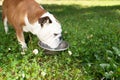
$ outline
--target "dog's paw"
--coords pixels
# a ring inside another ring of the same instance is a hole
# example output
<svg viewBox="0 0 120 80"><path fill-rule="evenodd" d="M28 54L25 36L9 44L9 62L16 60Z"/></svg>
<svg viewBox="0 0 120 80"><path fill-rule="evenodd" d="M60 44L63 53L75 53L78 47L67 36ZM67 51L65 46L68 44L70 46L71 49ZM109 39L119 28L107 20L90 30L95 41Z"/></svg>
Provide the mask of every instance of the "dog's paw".
<svg viewBox="0 0 120 80"><path fill-rule="evenodd" d="M26 47L22 47L22 51L24 52L27 51L27 45Z"/></svg>
<svg viewBox="0 0 120 80"><path fill-rule="evenodd" d="M25 55L25 51L22 51L21 54L24 55Z"/></svg>
<svg viewBox="0 0 120 80"><path fill-rule="evenodd" d="M27 51L27 46L24 42L24 44L22 44L22 51Z"/></svg>
<svg viewBox="0 0 120 80"><path fill-rule="evenodd" d="M21 54L24 55L27 50L27 47L23 47L25 48L22 48Z"/></svg>

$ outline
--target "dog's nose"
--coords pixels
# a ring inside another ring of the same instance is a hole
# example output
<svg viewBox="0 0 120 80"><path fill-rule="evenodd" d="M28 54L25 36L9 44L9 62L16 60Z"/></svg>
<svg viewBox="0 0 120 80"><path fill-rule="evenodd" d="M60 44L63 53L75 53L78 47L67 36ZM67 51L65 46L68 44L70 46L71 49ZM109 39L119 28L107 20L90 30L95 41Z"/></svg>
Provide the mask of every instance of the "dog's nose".
<svg viewBox="0 0 120 80"><path fill-rule="evenodd" d="M59 39L62 40L62 36L60 36Z"/></svg>

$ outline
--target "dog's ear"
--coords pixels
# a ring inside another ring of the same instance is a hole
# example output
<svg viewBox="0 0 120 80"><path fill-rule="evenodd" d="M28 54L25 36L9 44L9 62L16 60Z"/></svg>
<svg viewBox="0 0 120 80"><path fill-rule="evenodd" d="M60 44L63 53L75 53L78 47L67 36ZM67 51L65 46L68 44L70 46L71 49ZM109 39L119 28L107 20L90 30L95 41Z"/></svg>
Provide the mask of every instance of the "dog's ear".
<svg viewBox="0 0 120 80"><path fill-rule="evenodd" d="M52 23L51 19L47 16L45 17L39 18L38 22L40 23L43 28L43 26L46 22L47 23Z"/></svg>

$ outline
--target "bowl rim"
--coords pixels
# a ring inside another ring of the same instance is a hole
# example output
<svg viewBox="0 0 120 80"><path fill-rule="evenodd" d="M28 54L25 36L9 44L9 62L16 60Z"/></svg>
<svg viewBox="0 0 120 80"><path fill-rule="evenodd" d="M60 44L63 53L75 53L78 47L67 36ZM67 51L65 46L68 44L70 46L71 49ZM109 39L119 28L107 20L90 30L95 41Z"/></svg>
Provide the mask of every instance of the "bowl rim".
<svg viewBox="0 0 120 80"><path fill-rule="evenodd" d="M65 42L67 43L67 47L62 49L55 48L51 48L45 47L40 44L43 42L40 41L39 40L38 44L40 47L46 50L53 51L64 51L68 49L69 47L69 46L68 42L64 41ZM43 44L44 44L45 43L43 43Z"/></svg>

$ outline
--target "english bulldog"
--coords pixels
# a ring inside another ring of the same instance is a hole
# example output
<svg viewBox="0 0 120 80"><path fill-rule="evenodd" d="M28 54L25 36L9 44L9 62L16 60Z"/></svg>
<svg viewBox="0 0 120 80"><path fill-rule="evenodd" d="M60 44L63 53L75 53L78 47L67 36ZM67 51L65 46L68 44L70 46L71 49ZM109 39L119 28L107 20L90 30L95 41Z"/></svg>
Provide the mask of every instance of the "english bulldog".
<svg viewBox="0 0 120 80"><path fill-rule="evenodd" d="M39 40L45 44L46 44L50 47L52 48L56 48L61 42L61 35L62 37L61 32L62 32L61 25L58 21L52 14L47 11L34 0L4 0L2 7L3 13L2 11L2 16L4 24L5 31L7 34L8 30L8 27L7 22L11 24L15 30L16 32L16 34L18 41L21 45L23 50L25 50L27 47L27 45L26 45L23 32L30 32L38 37Z"/></svg>

